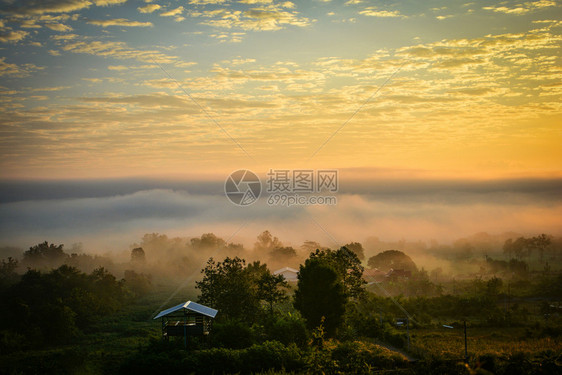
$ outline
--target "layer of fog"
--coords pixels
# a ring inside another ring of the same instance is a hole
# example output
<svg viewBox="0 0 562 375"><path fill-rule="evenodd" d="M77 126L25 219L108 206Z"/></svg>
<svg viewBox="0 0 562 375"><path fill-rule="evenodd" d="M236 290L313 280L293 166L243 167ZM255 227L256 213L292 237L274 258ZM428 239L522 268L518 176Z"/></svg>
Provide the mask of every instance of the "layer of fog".
<svg viewBox="0 0 562 375"><path fill-rule="evenodd" d="M285 246L299 247L304 241L313 240L326 247L334 248L353 241L364 243L368 252L378 251L368 245L373 238L389 241L437 241L444 244L478 232L494 233L516 232L522 235L534 235L540 233L561 235L562 199L557 193L562 185L560 180L509 180L493 182L461 181L413 181L398 180L340 183L340 192L336 194L338 201L336 206L299 206L290 207L268 206L264 197L252 206L238 207L229 202L222 192L222 182L203 181L186 183L165 181L121 180L122 181L14 182L0 184L4 199L0 206L0 246L15 246L25 249L44 240L70 245L80 242L87 253L125 252L146 233L162 233L172 237L189 238L212 232L228 242L239 243L251 249L257 235L267 228L282 240Z"/></svg>

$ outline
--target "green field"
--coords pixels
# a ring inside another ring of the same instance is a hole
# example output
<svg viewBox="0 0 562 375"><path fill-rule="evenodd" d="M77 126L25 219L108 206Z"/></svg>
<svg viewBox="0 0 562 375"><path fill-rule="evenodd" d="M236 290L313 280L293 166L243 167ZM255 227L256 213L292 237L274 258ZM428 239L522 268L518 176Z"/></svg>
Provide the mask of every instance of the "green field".
<svg viewBox="0 0 562 375"><path fill-rule="evenodd" d="M468 327L467 334L468 353L470 357L475 358L488 354L492 354L501 357L507 357L519 352L527 353L532 356L536 356L548 351L552 351L558 354L562 353L562 341L556 338L548 337L533 338L527 336L527 329L523 328L472 328ZM442 357L448 359L460 359L464 357L464 336L462 326L457 329L412 329L412 352L424 356Z"/></svg>

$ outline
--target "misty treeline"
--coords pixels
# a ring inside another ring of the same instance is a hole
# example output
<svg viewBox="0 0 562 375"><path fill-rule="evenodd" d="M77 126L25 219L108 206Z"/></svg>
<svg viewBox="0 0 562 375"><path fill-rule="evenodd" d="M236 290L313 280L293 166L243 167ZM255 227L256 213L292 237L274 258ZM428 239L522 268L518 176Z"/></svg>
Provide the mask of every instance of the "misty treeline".
<svg viewBox="0 0 562 375"><path fill-rule="evenodd" d="M10 258L17 263L16 272L23 273L27 268L48 270L64 264L75 267L88 274L98 267L103 267L120 278L127 269L151 274L155 278L168 279L173 282L198 272L208 258L222 259L237 256L250 261L262 261L272 270L284 267L298 268L305 260L310 252L327 247L315 241L310 240L296 246L286 243L267 230L257 236L250 246L239 243L228 242L213 233L206 233L196 237L172 237L156 233L145 234L139 242L131 244L128 249L103 253L95 249L86 249L79 243L66 247L50 244L48 249L39 244L25 251L12 247L0 248L0 257L5 263ZM343 245L356 254L367 268L377 268L372 261L373 257L387 250L397 250L405 253L415 262L417 269L427 271L432 278L438 280L445 277L472 277L477 274L504 272L537 271L562 265L562 238L543 234L532 236L522 236L516 233L506 233L498 235L480 233L446 244L435 241L384 241L376 237L368 237L362 242L352 241ZM132 261L134 249L142 250L143 256Z"/></svg>
<svg viewBox="0 0 562 375"><path fill-rule="evenodd" d="M267 262L271 270L288 266L297 268L310 252L324 247L313 241L306 241L297 248L287 246L278 238L266 230L257 236L254 245L249 249L238 243L228 243L223 239L212 233L205 233L198 237L175 237L171 238L164 234L153 233L144 235L139 243L133 243L128 250L116 251L101 255L94 250L88 254L81 244L73 244L68 251L64 246L46 242L33 246L25 251L12 247L0 248L0 258L6 264L11 262L9 268L21 273L28 269L48 270L64 265L72 266L88 273L99 267L103 267L116 275L121 276L129 269L149 274L161 280L175 282L180 278L197 273L208 258L240 257L253 261ZM364 259L363 249L360 243L351 243L346 245Z"/></svg>
<svg viewBox="0 0 562 375"><path fill-rule="evenodd" d="M198 273L208 258L220 259L237 257L267 265L270 272L285 266L297 268L304 263L311 252L328 249L316 241L306 241L296 248L286 244L267 230L257 236L251 250L239 243L230 243L212 233L190 238L172 237L155 233L144 235L140 242L131 244L128 250L101 255L86 253L81 244L73 244L68 251L63 245L45 242L35 245L24 251L14 248L0 248L0 286L5 287L17 282L21 275L31 269L46 272L64 265L75 268L87 274L101 267L119 279L127 280L128 289L139 296L149 290L156 280L165 284L176 284L184 278ZM443 293L442 282L452 279L456 280L497 277L506 278L523 277L530 272L545 272L556 271L562 263L562 239L544 234L526 237L511 233L496 235L481 233L445 245L437 242L407 241L386 242L371 236L364 243L351 242L343 246L368 270L365 275L366 279L392 281L387 289L393 295L419 296L438 295ZM400 277L400 273L388 274L390 270L407 272L406 277Z"/></svg>

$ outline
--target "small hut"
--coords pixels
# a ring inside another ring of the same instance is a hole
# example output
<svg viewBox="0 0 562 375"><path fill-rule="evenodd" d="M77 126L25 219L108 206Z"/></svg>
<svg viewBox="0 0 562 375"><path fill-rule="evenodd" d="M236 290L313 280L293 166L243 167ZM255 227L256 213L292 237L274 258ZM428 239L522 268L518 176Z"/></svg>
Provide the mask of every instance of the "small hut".
<svg viewBox="0 0 562 375"><path fill-rule="evenodd" d="M184 337L185 344L187 347L187 338L191 336L200 336L204 337L209 334L211 327L212 319L214 319L218 311L209 307L190 301L186 302L162 311L153 318L162 320L162 338L168 340L170 336L175 336Z"/></svg>
<svg viewBox="0 0 562 375"><path fill-rule="evenodd" d="M299 271L293 268L289 267L284 267L273 272L274 275L279 275L279 274L283 275L286 281L291 282L297 282L298 280L298 275Z"/></svg>
<svg viewBox="0 0 562 375"><path fill-rule="evenodd" d="M381 270L377 269L379 268L376 268L372 269L365 269L363 273L363 279L370 281L368 280L373 279L376 281L381 281L385 280L386 273Z"/></svg>

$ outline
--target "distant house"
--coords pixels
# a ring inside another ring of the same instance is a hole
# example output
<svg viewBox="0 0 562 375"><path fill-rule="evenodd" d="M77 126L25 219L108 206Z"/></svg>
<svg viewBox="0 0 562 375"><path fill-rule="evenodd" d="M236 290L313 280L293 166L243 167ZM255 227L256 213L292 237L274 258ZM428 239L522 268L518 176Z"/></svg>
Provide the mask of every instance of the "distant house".
<svg viewBox="0 0 562 375"><path fill-rule="evenodd" d="M191 301L186 302L162 311L156 315L153 319L161 319L162 327L162 333L163 339L168 340L170 336L177 336L184 337L185 344L187 347L187 338L191 336L205 336L209 334L212 320L219 311Z"/></svg>
<svg viewBox="0 0 562 375"><path fill-rule="evenodd" d="M385 278L386 273L378 269L379 268L375 268L373 269L365 269L363 272L363 278L367 281L373 281L371 280L379 281L383 281Z"/></svg>
<svg viewBox="0 0 562 375"><path fill-rule="evenodd" d="M298 280L298 270L288 267L284 267L273 272L274 275L279 275L279 274L283 275L286 281L291 282L297 282Z"/></svg>
<svg viewBox="0 0 562 375"><path fill-rule="evenodd" d="M387 274L386 272L385 278L390 281L395 281L401 279L409 279L411 276L411 271L406 271L402 269L390 269Z"/></svg>

